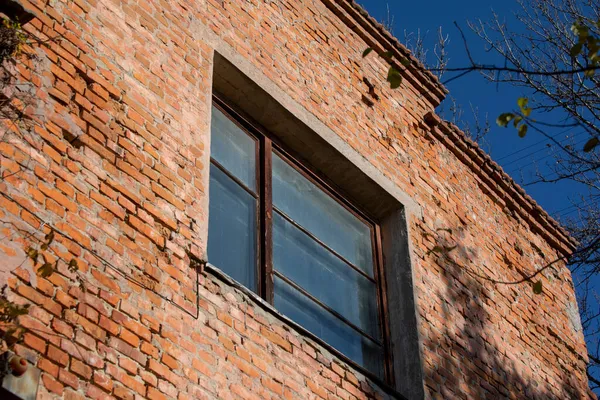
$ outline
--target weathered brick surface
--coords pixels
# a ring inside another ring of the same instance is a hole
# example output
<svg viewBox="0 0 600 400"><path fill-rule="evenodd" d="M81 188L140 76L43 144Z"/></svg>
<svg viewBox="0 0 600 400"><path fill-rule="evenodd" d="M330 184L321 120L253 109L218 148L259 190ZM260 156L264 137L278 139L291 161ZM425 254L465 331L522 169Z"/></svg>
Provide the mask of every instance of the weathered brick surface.
<svg viewBox="0 0 600 400"><path fill-rule="evenodd" d="M149 399L268 398L379 398L387 395L314 342L289 327L245 295L209 273L200 276L199 286L187 252L202 258L206 249L209 128L213 51L205 32L220 38L356 150L423 208L422 218L411 217L409 227L419 315L425 390L429 398L587 398L586 351L578 320L570 273L558 263L540 273L545 292L535 296L528 283L497 284L492 281L515 282L562 254L560 236L553 244L543 216L527 218L533 211L517 207L512 192L483 178L494 176L484 165L473 166L468 152L451 141L451 130L424 124L425 115L433 110L436 95L425 95L418 73L408 78L400 90L389 91L383 82L387 64L373 55L361 60L366 42L345 23L355 17L331 11L345 1L305 0L212 0L178 1L82 0L64 1L18 0L37 17L24 27L43 37L62 37L35 51L41 61L18 68L22 79L34 83L38 124L24 135L9 128L0 145L3 179L0 183L0 253L14 300L33 304L31 314L22 320L28 332L16 349L43 370L39 398ZM58 261L58 272L47 278L36 277L24 251L51 228L60 232L43 257L49 262ZM366 90L363 78L376 83L380 99L370 108L359 99ZM67 262L77 258L80 272L69 272ZM452 249L446 257L434 250L444 246Z"/></svg>

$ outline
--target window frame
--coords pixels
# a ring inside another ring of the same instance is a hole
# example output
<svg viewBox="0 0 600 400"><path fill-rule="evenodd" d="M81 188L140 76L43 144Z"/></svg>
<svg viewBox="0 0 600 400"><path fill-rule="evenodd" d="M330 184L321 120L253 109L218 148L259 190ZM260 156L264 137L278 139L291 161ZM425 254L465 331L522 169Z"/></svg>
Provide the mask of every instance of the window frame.
<svg viewBox="0 0 600 400"><path fill-rule="evenodd" d="M255 293L274 308L274 278L275 274L289 284L291 280L284 275L275 271L273 267L273 216L274 210L272 200L272 154L276 153L281 159L369 227L371 234L373 273L372 278L305 229L286 217L284 212L279 212L286 221L290 222L353 269L375 283L377 296L377 308L379 327L382 336L381 343L384 355L383 360L384 382L394 388L394 375L387 295L381 232L381 228L374 218L364 211L356 207L348 197L343 195L339 188L295 153L288 148L269 132L254 121L238 108L225 100L214 92L212 104L245 133L258 143L255 149L256 164L255 162L256 189L255 193L240 180L229 172L210 155L210 163L219 169L251 195L257 199L256 226L255 239L257 288L247 288ZM345 362L351 365L365 375L377 381L381 379L375 374L348 357L334 347L306 329L303 329L315 340ZM357 327L338 313L317 299L300 286L291 282L292 286L308 297L312 301L341 320L347 325L367 338L372 337Z"/></svg>

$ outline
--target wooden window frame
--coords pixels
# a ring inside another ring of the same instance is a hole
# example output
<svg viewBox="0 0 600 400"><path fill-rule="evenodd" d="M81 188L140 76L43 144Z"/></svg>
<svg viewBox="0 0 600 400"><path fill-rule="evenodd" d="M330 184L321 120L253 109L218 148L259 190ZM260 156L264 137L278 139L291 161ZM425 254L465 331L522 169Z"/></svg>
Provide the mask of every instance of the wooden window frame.
<svg viewBox="0 0 600 400"><path fill-rule="evenodd" d="M211 157L210 162L218 168L257 200L256 242L257 260L256 266L257 280L257 294L273 307L274 281L275 274L318 305L338 318L348 326L376 343L380 343L384 353L384 383L394 388L394 376L387 296L380 225L364 211L357 208L334 184L330 182L320 173L311 168L300 156L287 149L279 140L237 108L228 103L217 94L213 94L213 105L248 135L257 141L256 152L256 191L253 191ZM273 270L273 212L277 212L285 219L370 281L375 283L376 287L379 328L382 335L382 340L375 339L309 293L282 274ZM308 180L314 184L370 228L374 275L372 278L363 271L288 217L283 212L275 211L272 202L272 152L277 153L284 161ZM312 338L317 341L338 357L375 381L381 381L377 375L357 363L314 334L310 334Z"/></svg>

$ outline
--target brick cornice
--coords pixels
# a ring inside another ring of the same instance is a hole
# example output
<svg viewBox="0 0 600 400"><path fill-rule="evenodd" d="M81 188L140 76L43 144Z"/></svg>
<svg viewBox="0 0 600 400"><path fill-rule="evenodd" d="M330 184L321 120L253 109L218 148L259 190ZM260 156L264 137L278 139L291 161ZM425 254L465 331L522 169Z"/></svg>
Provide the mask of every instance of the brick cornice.
<svg viewBox="0 0 600 400"><path fill-rule="evenodd" d="M376 53L392 52L395 60L406 59L410 60L410 64L406 66L397 65L404 78L412 84L434 107L438 106L445 97L448 91L439 81L437 77L430 71L401 43L359 5L353 0L321 0L328 8L356 34L363 39L368 46L374 49ZM359 54L365 49L356 49Z"/></svg>
<svg viewBox="0 0 600 400"><path fill-rule="evenodd" d="M431 133L434 136L448 148L482 180L482 189L496 201L503 204L506 208L526 221L533 231L541 235L563 255L568 256L575 250L578 244L576 240L532 198L507 174L503 170L498 164L473 141L469 138L455 125L441 120L435 113L431 112L425 116L425 122L428 126Z"/></svg>
<svg viewBox="0 0 600 400"><path fill-rule="evenodd" d="M518 215L528 223L533 230L541 234L564 255L570 254L577 248L577 243L562 226L541 207L494 161L456 126L441 120L431 111L425 117L427 125L431 128L431 132L477 174L485 186L484 191L502 203L510 210ZM391 51L396 59L406 58L412 61L410 65L402 69L404 77L412 84L436 107L448 92L435 75L413 56L409 50L353 0L322 0L343 22L379 53Z"/></svg>
<svg viewBox="0 0 600 400"><path fill-rule="evenodd" d="M441 120L432 111L424 117L433 135L450 149L455 155L475 172L482 182L482 189L512 212L518 215L529 224L532 230L540 234L564 255L569 255L576 249L577 243L559 223L555 220L541 207L494 161L456 126ZM372 48L380 54L386 51L391 51L396 59L406 58L411 61L409 66L401 68L404 77L425 97L435 106L439 105L448 92L435 75L413 56L409 50L353 0L322 0L325 5Z"/></svg>

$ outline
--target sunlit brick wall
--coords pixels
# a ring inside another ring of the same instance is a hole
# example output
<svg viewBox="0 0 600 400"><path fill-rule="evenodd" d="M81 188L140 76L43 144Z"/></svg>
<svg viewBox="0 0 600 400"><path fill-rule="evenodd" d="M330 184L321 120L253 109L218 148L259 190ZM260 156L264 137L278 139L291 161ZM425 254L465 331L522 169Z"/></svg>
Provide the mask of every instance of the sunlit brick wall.
<svg viewBox="0 0 600 400"><path fill-rule="evenodd" d="M13 300L35 304L21 321L27 332L15 349L43 371L37 398L150 399L380 398L392 396L319 345L290 327L266 307L208 271L198 276L191 260L205 258L208 212L209 131L215 41L253 66L295 102L341 138L420 207L421 213L408 217L426 398L588 398L585 343L581 332L570 274L561 262L536 275L543 283L543 294L534 295L530 282L515 283L567 252L570 245L538 218L546 218L526 199L517 204L505 181L482 164L473 163L472 149L456 143L454 129L424 122L440 95L427 93L433 86L419 83L428 76L409 71L400 89L390 90L386 85L387 63L373 53L362 60L366 36L350 27L358 17L338 4L353 7L345 0L207 0L181 1L73 0L37 1L17 0L36 17L23 27L49 43L29 50L38 56L17 66L17 74L34 95L29 110L36 122L19 130L6 122L1 142L0 257ZM51 227L58 233L43 258L58 265L58 270L48 278L37 277L25 249L40 242ZM360 98L369 92L363 78L374 84L379 98L371 107ZM68 271L69 260L77 259L79 272Z"/></svg>

